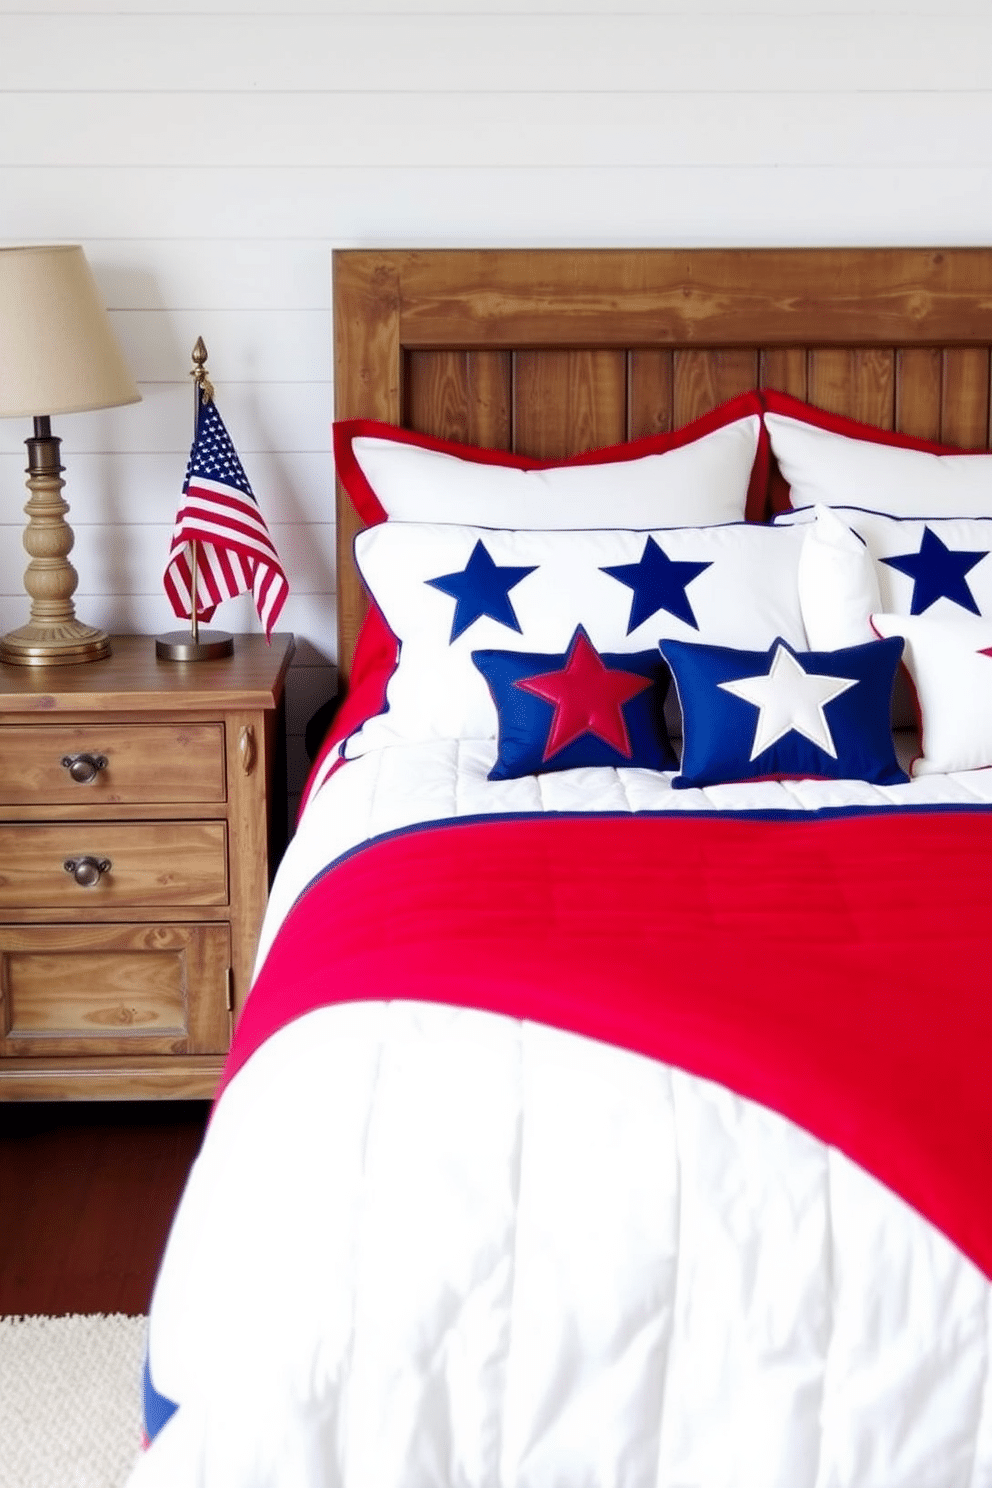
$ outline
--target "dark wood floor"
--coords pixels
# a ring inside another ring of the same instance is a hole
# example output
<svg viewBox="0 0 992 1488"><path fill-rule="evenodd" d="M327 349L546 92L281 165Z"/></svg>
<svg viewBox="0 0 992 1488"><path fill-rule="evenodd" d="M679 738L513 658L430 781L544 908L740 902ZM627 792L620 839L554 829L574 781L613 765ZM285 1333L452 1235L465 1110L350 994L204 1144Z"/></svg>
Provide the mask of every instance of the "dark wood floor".
<svg viewBox="0 0 992 1488"><path fill-rule="evenodd" d="M0 1315L122 1312L133 1316L147 1311L154 1279L177 1201L201 1141L209 1109L205 1102L161 1103L0 1105Z"/></svg>

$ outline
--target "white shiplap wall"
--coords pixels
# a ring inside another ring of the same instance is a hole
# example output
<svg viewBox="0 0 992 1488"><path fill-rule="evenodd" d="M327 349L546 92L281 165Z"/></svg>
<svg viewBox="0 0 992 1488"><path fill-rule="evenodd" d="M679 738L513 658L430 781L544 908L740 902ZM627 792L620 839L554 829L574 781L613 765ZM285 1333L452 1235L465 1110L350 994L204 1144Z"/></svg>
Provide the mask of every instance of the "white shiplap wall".
<svg viewBox="0 0 992 1488"><path fill-rule="evenodd" d="M291 790L298 792L306 767L301 737L306 719L332 688L335 629L329 253L334 246L971 244L992 242L992 4L987 0L701 0L369 0L133 0L0 0L0 242L83 242L145 398L137 407L59 419L80 580L76 611L92 624L152 634L175 626L160 580L191 434L190 347L203 335L219 401L289 574L293 592L281 623L300 643L290 683ZM24 428L0 422L0 630L24 620L22 525ZM236 631L259 628L248 600L225 605L216 622Z"/></svg>

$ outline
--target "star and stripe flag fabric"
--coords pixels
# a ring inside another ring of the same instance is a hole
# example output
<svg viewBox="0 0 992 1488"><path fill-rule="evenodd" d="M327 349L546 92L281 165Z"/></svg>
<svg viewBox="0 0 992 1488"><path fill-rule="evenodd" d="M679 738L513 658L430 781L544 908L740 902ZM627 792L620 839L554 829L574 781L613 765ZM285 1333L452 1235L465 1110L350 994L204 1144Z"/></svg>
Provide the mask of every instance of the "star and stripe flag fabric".
<svg viewBox="0 0 992 1488"><path fill-rule="evenodd" d="M191 618L193 598L191 544L196 543L196 612L199 619L210 620L221 601L249 591L268 639L290 592L286 576L240 460L213 399L199 396L195 431L163 584L176 616Z"/></svg>

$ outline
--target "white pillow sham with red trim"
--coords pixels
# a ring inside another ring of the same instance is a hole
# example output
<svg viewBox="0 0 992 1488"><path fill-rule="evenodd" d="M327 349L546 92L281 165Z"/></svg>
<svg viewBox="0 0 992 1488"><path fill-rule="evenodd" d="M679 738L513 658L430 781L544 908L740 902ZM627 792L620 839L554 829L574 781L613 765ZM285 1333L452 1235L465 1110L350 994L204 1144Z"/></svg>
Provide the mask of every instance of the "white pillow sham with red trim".
<svg viewBox="0 0 992 1488"><path fill-rule="evenodd" d="M537 460L505 451L483 449L434 438L372 420L345 420L334 425L334 447L338 475L365 524L392 520L469 524L507 529L648 528L690 524L703 525L761 518L766 508L768 459L758 394L748 392L677 430L589 452L563 461Z"/></svg>
<svg viewBox="0 0 992 1488"><path fill-rule="evenodd" d="M770 390L764 394L764 419L777 469L771 480L771 502L774 510L817 505L859 507L903 517L955 516L992 517L992 453L966 451L881 429L817 409L785 395Z"/></svg>

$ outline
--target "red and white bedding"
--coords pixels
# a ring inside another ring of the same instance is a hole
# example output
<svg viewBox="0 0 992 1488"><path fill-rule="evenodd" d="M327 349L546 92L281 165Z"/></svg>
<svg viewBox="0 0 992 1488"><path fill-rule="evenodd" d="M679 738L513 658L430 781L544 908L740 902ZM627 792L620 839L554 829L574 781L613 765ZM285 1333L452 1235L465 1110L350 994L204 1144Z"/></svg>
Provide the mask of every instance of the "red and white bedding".
<svg viewBox="0 0 992 1488"><path fill-rule="evenodd" d="M488 743L404 746L347 763L312 798L281 869L266 928L260 972L233 1049L231 1071L174 1227L151 1311L150 1362L154 1389L179 1405L139 1465L133 1485L525 1484L980 1485L992 1475L992 1154L989 850L992 839L992 783L986 770L883 787L776 781L680 794L651 772L597 770L490 783Z"/></svg>
<svg viewBox="0 0 992 1488"><path fill-rule="evenodd" d="M206 1139L175 1221L151 1306L147 1413L151 1441L130 1488L545 1488L546 1484L679 1488L990 1488L992 1480L992 749L992 538L987 466L967 467L985 491L967 530L872 521L870 548L820 481L816 521L742 522L761 461L760 405L752 397L677 446L662 527L651 504L661 450L550 472L469 460L428 440L363 427L338 440L339 466L366 521L356 556L376 602L352 672L352 689L272 891L257 968ZM891 734L892 679L903 645L923 725L923 739ZM540 527L494 528L486 502L497 504L539 502ZM848 490L863 452L829 429ZM585 517L564 533L552 521L566 486ZM782 464L799 491L806 457L801 436ZM621 483L630 528L601 527ZM900 454L894 492L928 470ZM662 712L670 668L679 707Z"/></svg>

